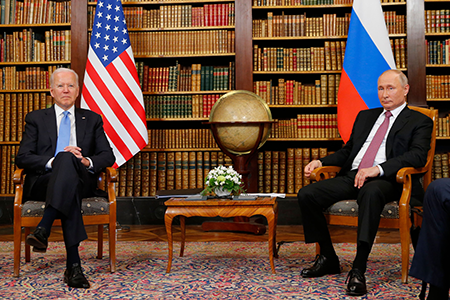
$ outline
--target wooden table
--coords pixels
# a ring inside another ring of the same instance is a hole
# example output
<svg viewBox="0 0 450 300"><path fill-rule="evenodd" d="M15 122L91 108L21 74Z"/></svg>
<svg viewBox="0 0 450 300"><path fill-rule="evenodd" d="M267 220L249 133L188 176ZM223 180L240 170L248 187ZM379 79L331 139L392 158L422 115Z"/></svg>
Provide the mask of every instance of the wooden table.
<svg viewBox="0 0 450 300"><path fill-rule="evenodd" d="M180 257L183 257L185 242L185 218L194 216L209 217L239 217L237 216L250 217L256 215L261 215L267 218L268 226L268 235L269 257L272 273L275 274L274 261L274 257L278 257L276 250L276 230L278 211L276 197L261 197L254 200L241 200L219 199L197 200L186 200L186 198L171 198L164 203L167 207L165 214L165 225L168 239L169 249L168 265L166 272L170 273L173 255L173 240L172 223L175 216L180 216L181 240Z"/></svg>

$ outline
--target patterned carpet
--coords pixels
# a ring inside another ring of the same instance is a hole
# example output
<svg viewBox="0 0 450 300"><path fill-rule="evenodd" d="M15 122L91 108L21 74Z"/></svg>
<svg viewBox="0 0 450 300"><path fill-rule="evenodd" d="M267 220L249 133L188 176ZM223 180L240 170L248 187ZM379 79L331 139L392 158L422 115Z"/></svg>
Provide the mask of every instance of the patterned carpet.
<svg viewBox="0 0 450 300"><path fill-rule="evenodd" d="M354 255L354 244L337 244L336 248L344 273L315 279L303 279L300 275L301 268L310 265L314 257L314 246L300 242L285 244L280 248L280 258L275 260L277 274L271 274L268 254L267 243L236 242L228 243L186 243L185 257L178 257L179 243L174 244L174 257L171 273L166 274L167 260L167 242L119 242L117 246L117 273L108 272L107 246L103 260L95 259L96 246L95 242L84 242L80 248L83 267L92 287L88 290L68 288L63 282L63 274L65 266L65 251L62 243L51 243L46 254L32 253L31 263L25 264L22 258L21 275L18 279L12 276L13 266L13 242L0 242L0 299L244 299L416 299L420 288L420 282L412 277L407 285L401 283L400 276L399 245L376 244L371 255L367 275L369 294L363 297L350 297L345 295L345 280Z"/></svg>

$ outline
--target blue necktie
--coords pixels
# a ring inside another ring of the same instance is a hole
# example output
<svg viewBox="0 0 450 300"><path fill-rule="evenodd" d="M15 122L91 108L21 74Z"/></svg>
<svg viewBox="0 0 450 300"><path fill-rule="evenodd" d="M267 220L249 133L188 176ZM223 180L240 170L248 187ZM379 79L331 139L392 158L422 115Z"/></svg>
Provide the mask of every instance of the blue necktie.
<svg viewBox="0 0 450 300"><path fill-rule="evenodd" d="M69 113L68 111L64 111L63 113L64 115L61 121L59 129L59 133L57 141L57 145L55 153L55 156L60 152L64 151L64 148L69 145L70 139L71 124L70 123Z"/></svg>

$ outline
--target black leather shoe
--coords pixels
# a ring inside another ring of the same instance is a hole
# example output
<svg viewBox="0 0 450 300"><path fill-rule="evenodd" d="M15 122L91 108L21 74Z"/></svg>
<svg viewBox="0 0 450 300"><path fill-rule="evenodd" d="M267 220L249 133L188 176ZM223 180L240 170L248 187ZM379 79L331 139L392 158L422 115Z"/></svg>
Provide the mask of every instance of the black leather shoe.
<svg viewBox="0 0 450 300"><path fill-rule="evenodd" d="M315 260L314 264L312 267L303 269L301 272L301 276L305 278L319 277L330 274L340 274L340 269L339 260L336 256L334 259L329 259L323 255L319 254L317 254Z"/></svg>
<svg viewBox="0 0 450 300"><path fill-rule="evenodd" d="M351 269L349 273L346 280L347 285L347 289L346 291L348 295L355 296L361 296L367 294L366 281L363 271L362 273L359 269Z"/></svg>
<svg viewBox="0 0 450 300"><path fill-rule="evenodd" d="M33 247L32 250L33 252L44 253L47 251L47 248L43 248Z"/></svg>
<svg viewBox="0 0 450 300"><path fill-rule="evenodd" d="M79 263L74 263L71 268L65 270L64 275L64 281L69 287L78 288L89 288L90 286L89 282L88 281L84 275L81 267Z"/></svg>
<svg viewBox="0 0 450 300"><path fill-rule="evenodd" d="M48 245L48 236L44 227L37 227L33 233L28 235L26 239L26 243L29 245L33 246L33 251L36 252L46 252Z"/></svg>

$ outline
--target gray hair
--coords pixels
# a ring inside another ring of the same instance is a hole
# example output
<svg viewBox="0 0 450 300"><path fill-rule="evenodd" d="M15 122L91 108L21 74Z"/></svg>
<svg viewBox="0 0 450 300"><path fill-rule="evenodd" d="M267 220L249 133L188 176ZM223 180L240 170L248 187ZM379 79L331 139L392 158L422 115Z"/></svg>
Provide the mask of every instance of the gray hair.
<svg viewBox="0 0 450 300"><path fill-rule="evenodd" d="M407 76L401 71L396 69L391 69L384 71L379 77L379 78L386 73L391 72L392 72L398 75L398 78L400 83L402 87L404 87L409 84Z"/></svg>
<svg viewBox="0 0 450 300"><path fill-rule="evenodd" d="M70 72L74 74L76 78L76 85L79 86L79 79L78 75L74 70L67 68L58 68L51 74L50 79L50 87L53 87L54 83L54 78L55 74L57 74L63 72Z"/></svg>

